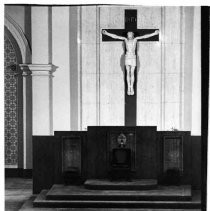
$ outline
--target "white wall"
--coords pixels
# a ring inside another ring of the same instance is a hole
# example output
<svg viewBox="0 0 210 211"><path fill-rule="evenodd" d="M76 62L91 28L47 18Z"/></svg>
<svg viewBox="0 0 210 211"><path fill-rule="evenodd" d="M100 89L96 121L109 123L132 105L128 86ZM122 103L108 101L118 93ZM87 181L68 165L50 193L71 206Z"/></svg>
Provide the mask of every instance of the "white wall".
<svg viewBox="0 0 210 211"><path fill-rule="evenodd" d="M161 40L158 42L138 42L138 51L137 53L139 57L140 68L138 68L137 96L137 125L157 125L159 130L161 126L161 72L162 68L161 63L162 65L161 54ZM161 17L162 13L162 9L159 7L142 7L137 9L138 16L138 20L137 24L138 28L143 29L160 29L160 38L162 35L162 31L161 27L162 21Z"/></svg>
<svg viewBox="0 0 210 211"><path fill-rule="evenodd" d="M140 68L138 73L137 96L137 125L157 125L159 130L171 130L172 127L181 130L192 130L192 134L196 135L200 135L200 56L200 34L199 27L200 13L200 8L186 7L135 7L113 6L81 7L81 52L82 96L82 118L81 127L85 128L89 125L124 125L124 89L123 74L120 65L120 57L123 53L122 42L101 42L101 28L124 28L124 9L132 8L137 9L138 17L138 28L156 28L160 29L160 42L140 42L138 45L138 53L140 60Z"/></svg>
<svg viewBox="0 0 210 211"><path fill-rule="evenodd" d="M69 7L52 7L52 63L59 67L55 72L53 80L53 131L60 130L70 130L70 117L71 119L70 112L70 67L69 46L70 42L69 29Z"/></svg>
<svg viewBox="0 0 210 211"><path fill-rule="evenodd" d="M80 128L84 130L90 125L97 125L98 119L98 102L97 98L98 90L98 83L97 85L98 80L97 76L99 70L97 63L97 55L98 51L97 49L98 45L97 40L97 21L96 14L97 16L96 6L84 7L84 6L80 8L80 38L79 36L80 42L80 78L81 108L81 117Z"/></svg>
<svg viewBox="0 0 210 211"><path fill-rule="evenodd" d="M200 35L201 27L200 12L200 8L196 7L194 10L193 27L193 65L192 88L192 116L191 127L192 135L201 135L201 86L201 73L200 75L201 69L201 60L199 59L201 54L201 47L200 49L201 43L201 33Z"/></svg>
<svg viewBox="0 0 210 211"><path fill-rule="evenodd" d="M137 9L138 17L138 28L160 28L160 42L139 42L138 47L138 55L140 59L140 68L138 74L137 95L137 125L157 125L159 130L169 130L174 127L180 130L192 130L193 135L200 135L200 27L200 8L187 7L175 7L107 6L90 6L58 7L54 6L51 11L46 7L32 7L32 63L47 64L52 63L59 67L54 74L52 86L44 84L44 79L34 79L34 85L33 94L36 99L33 103L35 108L39 108L40 117L34 116L33 127L45 127L45 122L41 120L45 111L50 115L52 130L84 130L90 125L124 125L124 87L123 74L120 64L120 57L123 53L122 42L102 42L101 28L124 28L124 9ZM24 28L24 15L18 15L25 9L21 7L7 8L7 12ZM51 105L46 106L40 95L46 85L48 88L47 92L52 93ZM48 113L51 108L53 113ZM44 109L40 110L43 105Z"/></svg>

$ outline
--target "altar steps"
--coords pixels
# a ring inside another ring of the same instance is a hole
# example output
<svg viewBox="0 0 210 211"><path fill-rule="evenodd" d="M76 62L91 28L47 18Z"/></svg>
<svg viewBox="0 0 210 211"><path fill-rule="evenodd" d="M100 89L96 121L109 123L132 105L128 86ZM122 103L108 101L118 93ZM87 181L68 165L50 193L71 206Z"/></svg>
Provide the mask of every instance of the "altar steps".
<svg viewBox="0 0 210 211"><path fill-rule="evenodd" d="M48 208L33 207L33 202L35 197L33 195L30 199L25 202L19 211L131 211L129 210L136 211L170 211L201 211L201 209L188 209L186 210L185 208L183 209L166 209L152 208L154 209L146 208L131 208L133 209L125 208Z"/></svg>
<svg viewBox="0 0 210 211"><path fill-rule="evenodd" d="M97 190L153 190L157 188L158 187L158 183L156 179L144 179L140 180L124 181L114 181L98 179L89 179L85 181L84 185L86 189Z"/></svg>
<svg viewBox="0 0 210 211"><path fill-rule="evenodd" d="M140 191L127 191L99 190L88 190L83 187L73 186L54 185L50 190L43 190L36 198L33 202L33 207L46 208L133 208L168 209L199 209L201 206L200 200L192 197L191 188L190 186L168 187L160 187L156 190Z"/></svg>
<svg viewBox="0 0 210 211"><path fill-rule="evenodd" d="M109 201L163 201L167 200L172 201L187 201L192 199L191 186L160 186L156 189L152 190L100 190L90 190L83 187L85 186L73 186L57 185L53 185L51 189L47 192L46 197L47 200L78 200Z"/></svg>

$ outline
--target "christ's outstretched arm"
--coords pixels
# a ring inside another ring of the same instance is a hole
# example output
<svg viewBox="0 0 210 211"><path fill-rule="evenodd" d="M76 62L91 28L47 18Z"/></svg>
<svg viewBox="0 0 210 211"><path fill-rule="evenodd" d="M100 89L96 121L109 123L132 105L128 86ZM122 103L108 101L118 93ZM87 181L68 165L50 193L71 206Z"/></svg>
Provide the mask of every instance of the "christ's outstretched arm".
<svg viewBox="0 0 210 211"><path fill-rule="evenodd" d="M159 30L156 30L154 33L148 34L141 36L135 37L134 39L138 40L148 38L159 34Z"/></svg>
<svg viewBox="0 0 210 211"><path fill-rule="evenodd" d="M126 38L121 36L116 35L111 33L109 33L105 30L102 30L102 34L106 35L115 39L126 40Z"/></svg>

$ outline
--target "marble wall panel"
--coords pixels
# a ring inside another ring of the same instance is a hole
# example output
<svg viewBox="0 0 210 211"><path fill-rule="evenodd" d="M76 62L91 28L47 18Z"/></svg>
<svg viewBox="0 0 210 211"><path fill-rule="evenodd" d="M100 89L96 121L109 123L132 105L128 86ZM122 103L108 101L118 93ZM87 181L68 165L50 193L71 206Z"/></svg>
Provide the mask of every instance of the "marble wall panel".
<svg viewBox="0 0 210 211"><path fill-rule="evenodd" d="M82 44L89 43L95 44L96 42L97 37L96 28L98 27L97 24L96 10L96 6L82 6L80 10L81 22L81 42Z"/></svg>
<svg viewBox="0 0 210 211"><path fill-rule="evenodd" d="M143 102L152 103L159 103L160 101L160 90L161 86L160 81L160 74L158 73L151 74L143 73L139 73L138 76L138 81L137 98L139 99L137 102L137 106Z"/></svg>
<svg viewBox="0 0 210 211"><path fill-rule="evenodd" d="M116 74L101 74L100 78L101 82L100 91L100 115L101 125L124 125L124 83L118 81L123 81L123 79L122 75Z"/></svg>
<svg viewBox="0 0 210 211"><path fill-rule="evenodd" d="M137 114L138 124L140 126L157 126L157 129L160 130L160 103L153 102L141 102L141 104L138 104L137 110Z"/></svg>
<svg viewBox="0 0 210 211"><path fill-rule="evenodd" d="M96 43L92 43L84 44L83 42L82 47L82 53L81 51L82 59L82 74L96 74L96 53L97 49L95 48L97 48Z"/></svg>
<svg viewBox="0 0 210 211"><path fill-rule="evenodd" d="M180 75L178 74L166 74L165 77L165 103L172 102L174 103L175 101L176 103L180 102Z"/></svg>
<svg viewBox="0 0 210 211"><path fill-rule="evenodd" d="M100 118L97 125L107 125L116 123L124 125L124 83L123 79L124 63L124 49L122 41L110 42L102 42L101 29L105 28L116 29L124 29L124 9L137 9L137 14L138 18L137 23L137 28L155 28L160 29L160 42L140 42L137 49L138 57L138 61L137 104L137 125L147 125L156 123L159 129L169 129L176 126L179 130L180 123L183 119L183 97L185 93L183 89L184 85L185 66L191 62L183 58L190 52L185 52L185 46L187 41L184 27L193 15L193 13L186 13L182 7L154 7L128 6L105 6L107 5L88 8L82 8L82 34L81 38L82 48L82 73L91 73L96 80L95 84L96 90L96 103L98 107L97 111ZM193 26L189 26L189 31Z"/></svg>
<svg viewBox="0 0 210 211"><path fill-rule="evenodd" d="M97 42L97 23L96 10L96 6L91 6L87 7L83 5L80 9L80 63L81 67L80 68L80 96L81 94L80 101L81 105L80 106L80 124L82 130L86 130L88 125L97 125L97 117L99 112L98 109L98 104L97 91L98 87L97 82L98 78L97 67L97 52L98 54L97 47L98 49Z"/></svg>
<svg viewBox="0 0 210 211"><path fill-rule="evenodd" d="M95 103L96 105L96 75L94 74L83 74L82 77L82 85L83 83L82 91L83 89L82 94L82 103Z"/></svg>
<svg viewBox="0 0 210 211"><path fill-rule="evenodd" d="M102 28L119 29L123 29L124 27L124 7L110 6L102 6L99 8L100 14L100 27Z"/></svg>
<svg viewBox="0 0 210 211"><path fill-rule="evenodd" d="M181 21L182 19L181 7L165 7L165 14L163 18L164 18L164 28L165 28L163 36L164 39L163 40L164 43L181 43L180 37L181 39L181 33L180 33L182 25L183 22Z"/></svg>
<svg viewBox="0 0 210 211"><path fill-rule="evenodd" d="M137 125L157 125L159 128L160 122L161 88L161 41L157 42L139 42L137 54L138 54L138 72L137 93ZM161 29L161 7L140 7L137 12L138 16L138 28Z"/></svg>
<svg viewBox="0 0 210 211"><path fill-rule="evenodd" d="M112 42L102 42L101 40L100 45L100 125L124 125L124 102L125 104L124 97L124 45L122 41ZM124 8L120 7L100 7L100 29L105 28L117 29L124 28ZM102 37L100 34L100 38Z"/></svg>
<svg viewBox="0 0 210 211"><path fill-rule="evenodd" d="M165 129L163 130L172 130L172 128L178 129L179 131L180 127L180 111L179 113L180 103L178 102L165 102L165 110L164 127Z"/></svg>
<svg viewBox="0 0 210 211"><path fill-rule="evenodd" d="M32 44L33 48L32 59L32 63L37 64L48 64L49 62L49 55L48 28L48 7L40 7L34 6L31 9L32 32L31 30L32 37Z"/></svg>
<svg viewBox="0 0 210 211"><path fill-rule="evenodd" d="M81 116L80 116L82 124L81 125L82 130L87 130L87 127L90 126L95 126L97 121L97 117L96 104L94 99L92 99L92 102L91 100L90 98L90 100L91 102L87 102L83 101L82 103L81 112Z"/></svg>
<svg viewBox="0 0 210 211"><path fill-rule="evenodd" d="M148 29L153 29L151 28L157 29L155 28L160 29L161 23L161 7L137 7L137 16L138 20L137 24L137 28Z"/></svg>
<svg viewBox="0 0 210 211"><path fill-rule="evenodd" d="M123 46L124 48L123 42L102 42L100 46L100 73L103 74L117 74L121 75L123 73L124 69L124 51Z"/></svg>
<svg viewBox="0 0 210 211"><path fill-rule="evenodd" d="M69 47L70 43L69 38L70 40L69 33L69 7L52 7L52 50L53 54L52 57L53 63L59 68L54 72L53 85L53 120L54 126L53 131L65 130L70 130L70 66Z"/></svg>
<svg viewBox="0 0 210 211"><path fill-rule="evenodd" d="M182 57L183 57L181 49L182 48L182 44L176 44L170 43L172 44L165 44L164 48L165 60L164 64L165 68L165 72L166 74L171 73L180 73L184 70L182 70L182 65L181 63L183 59Z"/></svg>
<svg viewBox="0 0 210 211"><path fill-rule="evenodd" d="M160 42L139 42L137 48L138 49L137 54L137 59L138 68L139 72L144 73L161 73L161 52L160 50L161 46Z"/></svg>

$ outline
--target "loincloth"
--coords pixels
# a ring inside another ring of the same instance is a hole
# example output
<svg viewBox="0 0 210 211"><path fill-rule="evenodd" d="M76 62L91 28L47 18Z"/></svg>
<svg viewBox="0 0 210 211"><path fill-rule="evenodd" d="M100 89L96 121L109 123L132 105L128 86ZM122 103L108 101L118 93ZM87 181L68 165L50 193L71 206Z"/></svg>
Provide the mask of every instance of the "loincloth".
<svg viewBox="0 0 210 211"><path fill-rule="evenodd" d="M125 55L125 65L136 66L136 55Z"/></svg>

